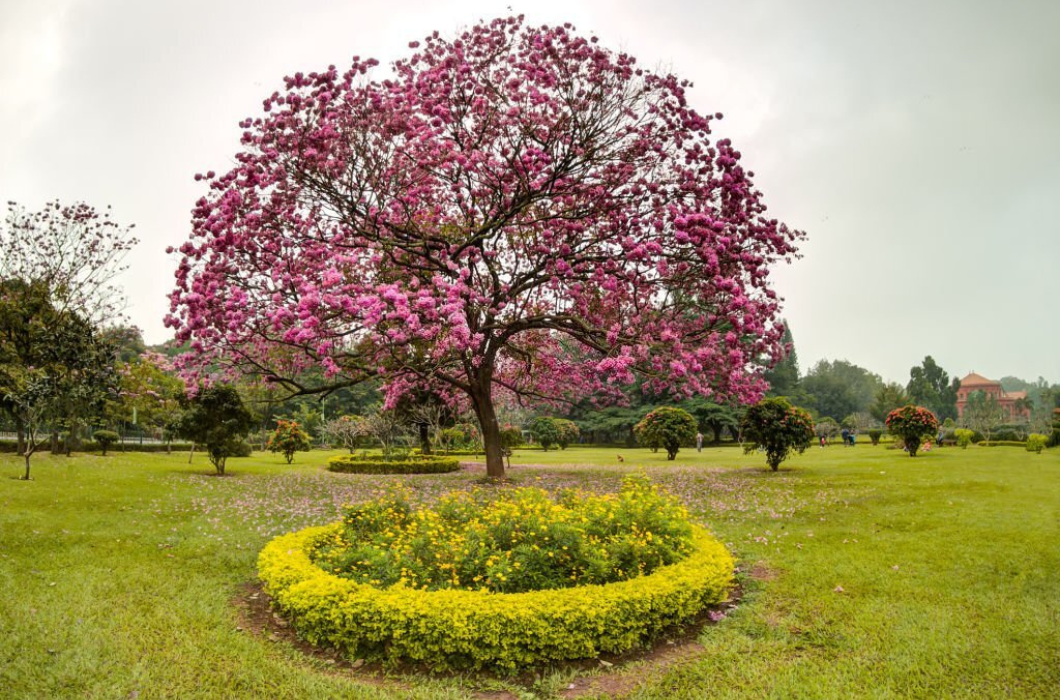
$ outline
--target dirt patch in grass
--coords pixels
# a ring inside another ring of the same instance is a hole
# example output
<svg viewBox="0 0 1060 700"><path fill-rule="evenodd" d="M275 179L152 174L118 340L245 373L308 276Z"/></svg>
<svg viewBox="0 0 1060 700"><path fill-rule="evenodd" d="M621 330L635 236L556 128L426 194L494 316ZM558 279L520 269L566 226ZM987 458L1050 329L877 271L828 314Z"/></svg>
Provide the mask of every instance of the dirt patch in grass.
<svg viewBox="0 0 1060 700"><path fill-rule="evenodd" d="M675 665L695 659L704 650L697 640L703 629L720 621L742 601L743 589L738 586L733 588L728 601L704 613L685 625L667 630L652 647L619 655L602 653L599 658L558 663L552 670L571 674L566 687L558 692L558 697L572 699L590 695L621 696L633 692L646 675L659 675ZM302 640L286 620L272 609L271 600L257 581L241 585L233 604L237 611L239 629L269 642L285 642L302 654L319 670L383 688L399 691L410 687L393 678L380 663L368 663L362 659L349 659L340 650L317 647ZM478 676L486 682L502 682L531 691L538 682L540 668L510 677L501 677L484 672ZM478 690L473 696L481 700L518 700L520 695L504 690ZM457 677L457 674L438 673L422 667L403 665L390 672L416 674L438 678ZM461 682L468 682L470 676L460 673ZM759 579L754 568L750 574Z"/></svg>

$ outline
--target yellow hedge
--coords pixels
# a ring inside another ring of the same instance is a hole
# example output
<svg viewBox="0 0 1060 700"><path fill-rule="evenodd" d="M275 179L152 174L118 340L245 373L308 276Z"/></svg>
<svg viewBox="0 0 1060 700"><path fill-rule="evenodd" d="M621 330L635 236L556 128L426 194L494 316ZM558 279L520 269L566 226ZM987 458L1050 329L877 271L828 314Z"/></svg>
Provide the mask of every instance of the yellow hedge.
<svg viewBox="0 0 1060 700"><path fill-rule="evenodd" d="M687 559L646 576L612 584L508 594L455 590L426 591L397 587L379 589L326 573L311 562L309 552L321 541L336 534L341 522L280 536L267 544L258 557L259 577L276 604L308 642L340 648L352 658L418 662L440 669L481 668L511 670L548 661L595 657L602 652L619 653L635 648L666 626L690 619L707 607L725 600L733 578L734 561L723 545L698 526L694 532L695 548Z"/></svg>

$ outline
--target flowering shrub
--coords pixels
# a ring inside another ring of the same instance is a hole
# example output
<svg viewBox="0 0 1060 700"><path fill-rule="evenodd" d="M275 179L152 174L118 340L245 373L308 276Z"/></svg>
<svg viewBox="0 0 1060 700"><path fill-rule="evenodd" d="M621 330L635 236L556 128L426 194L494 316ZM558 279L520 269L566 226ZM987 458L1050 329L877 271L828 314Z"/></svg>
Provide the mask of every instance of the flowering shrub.
<svg viewBox="0 0 1060 700"><path fill-rule="evenodd" d="M725 598L733 576L733 560L727 549L701 528L688 525L681 507L642 480L633 480L618 496L600 497L569 493L554 501L535 489L506 491L493 505L482 492L445 497L434 512L413 509L400 493L348 511L342 522L285 535L270 542L259 555L259 576L278 607L309 642L339 647L352 657L426 663L440 669L465 668L521 669L530 664L629 651L667 626L685 621ZM624 572L618 581L601 585L581 585L607 570ZM479 567L480 575L460 569L466 562ZM637 575L650 569L635 560L657 564L650 575ZM576 581L566 581L561 569L575 572ZM584 564L569 568L576 558Z"/></svg>
<svg viewBox="0 0 1060 700"><path fill-rule="evenodd" d="M681 445L688 445L694 440L697 432L697 424L695 418L684 409L664 406L651 411L633 428L639 443L649 447L661 447L665 449L669 460L675 459Z"/></svg>
<svg viewBox="0 0 1060 700"><path fill-rule="evenodd" d="M383 498L347 508L343 519L344 529L313 553L314 562L324 570L363 583L384 587L401 586L431 590L458 588L496 592L519 592L614 582L646 574L682 559L692 548L691 528L685 508L641 477L629 477L618 495L597 496L578 491L563 492L554 500L543 489L523 488L494 493L490 491L456 492L443 497L433 510L412 508L407 493L397 488Z"/></svg>
<svg viewBox="0 0 1060 700"><path fill-rule="evenodd" d="M777 471L781 462L794 453L802 453L812 442L815 436L815 430L812 418L806 411L792 406L786 399L778 397L765 399L749 407L742 422L742 434L747 441L744 446L744 453L750 453L761 447L765 450L768 464L773 471Z"/></svg>
<svg viewBox="0 0 1060 700"><path fill-rule="evenodd" d="M283 454L287 463L291 465L295 451L309 451L312 447L311 439L308 433L296 421L278 420L276 429L268 440L267 449L272 452L279 452Z"/></svg>
<svg viewBox="0 0 1060 700"><path fill-rule="evenodd" d="M461 466L455 457L412 454L403 459L394 459L379 455L356 455L348 454L333 457L328 460L327 469L333 472L369 474L413 474L444 473L458 471Z"/></svg>
<svg viewBox="0 0 1060 700"><path fill-rule="evenodd" d="M911 457L915 457L923 439L933 437L937 434L939 426L937 418L931 411L923 407L909 405L894 410L886 417L886 424L889 432L902 440Z"/></svg>

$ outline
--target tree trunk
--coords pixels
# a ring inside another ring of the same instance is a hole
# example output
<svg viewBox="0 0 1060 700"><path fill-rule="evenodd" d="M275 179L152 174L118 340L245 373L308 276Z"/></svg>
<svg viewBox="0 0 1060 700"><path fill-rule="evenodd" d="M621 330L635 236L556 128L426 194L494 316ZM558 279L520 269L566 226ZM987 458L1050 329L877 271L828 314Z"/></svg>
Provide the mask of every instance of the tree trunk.
<svg viewBox="0 0 1060 700"><path fill-rule="evenodd" d="M426 423L418 423L421 449L422 454L427 455L432 454L429 433L429 425Z"/></svg>
<svg viewBox="0 0 1060 700"><path fill-rule="evenodd" d="M25 451L25 435L24 424L20 418L16 418L17 448L17 454L23 454Z"/></svg>
<svg viewBox="0 0 1060 700"><path fill-rule="evenodd" d="M25 473L22 480L30 480L30 464L32 452L27 449L24 454L25 466Z"/></svg>
<svg viewBox="0 0 1060 700"><path fill-rule="evenodd" d="M504 459L499 426L492 400L490 387L487 381L484 387L482 383L474 384L471 396L473 407L481 427L486 460L487 477L491 479L503 479L505 475Z"/></svg>

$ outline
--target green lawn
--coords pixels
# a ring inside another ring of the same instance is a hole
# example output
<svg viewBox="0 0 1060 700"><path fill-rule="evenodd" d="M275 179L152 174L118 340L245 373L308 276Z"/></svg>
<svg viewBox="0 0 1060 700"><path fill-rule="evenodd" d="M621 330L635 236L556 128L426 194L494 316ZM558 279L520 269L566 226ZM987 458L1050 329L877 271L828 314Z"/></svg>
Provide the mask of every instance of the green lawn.
<svg viewBox="0 0 1060 700"><path fill-rule="evenodd" d="M324 453L299 454L290 468L275 454L229 461L229 477L216 478L202 456L124 454L34 458L34 481L20 482L21 462L14 455L0 455L0 695L4 698L463 698L488 690L496 697L557 697L569 687L623 688L631 698L1054 698L1060 678L1060 450L1035 455L1016 448L946 448L911 458L900 452L865 444L812 449L774 474L764 470L764 457L727 448L682 451L674 463L644 450L570 448L565 451L516 453L510 474L516 482L552 488L576 484L602 491L617 490L622 472L642 468L677 495L732 548L740 561L745 598L723 621L704 630L695 649L663 668L640 662L580 675L571 669L547 669L516 682L400 675L385 682L336 671L289 646L242 631L232 601L255 575L255 553L274 534L333 519L343 502L368 498L395 478L324 473ZM480 466L457 474L404 478L426 500L447 489L471 487L484 473Z"/></svg>

